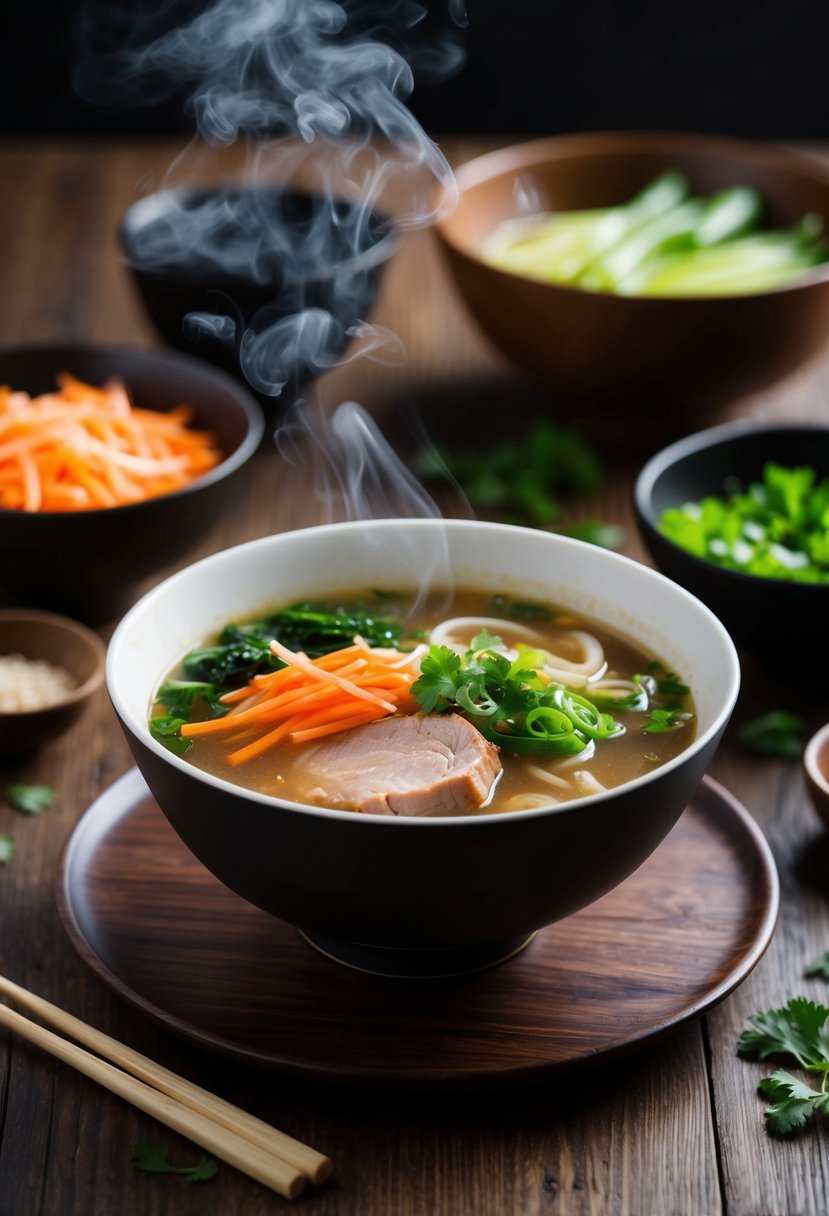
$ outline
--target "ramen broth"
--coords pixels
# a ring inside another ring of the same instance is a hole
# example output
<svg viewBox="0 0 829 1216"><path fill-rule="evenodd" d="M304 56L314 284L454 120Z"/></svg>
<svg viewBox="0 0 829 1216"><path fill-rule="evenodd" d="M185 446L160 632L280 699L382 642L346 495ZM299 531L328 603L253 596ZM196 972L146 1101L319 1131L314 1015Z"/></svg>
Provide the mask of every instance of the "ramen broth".
<svg viewBox="0 0 829 1216"><path fill-rule="evenodd" d="M473 591L456 591L447 612L444 601L438 614L427 605L417 607L404 617L403 649L434 640L459 652L467 649L485 621L488 631L503 639L511 655L520 646L548 651L553 677L611 714L625 730L614 737L590 741L580 754L558 757L513 754L501 747L502 772L488 803L470 814L500 812L565 802L623 784L648 773L683 751L693 741L695 724L691 693L674 674L656 657L604 626L566 610L537 604L510 605L504 598ZM304 804L316 804L312 744L281 742L242 765L229 762L227 744L210 734L192 739L184 758L207 773L264 794ZM153 715L169 712L162 701L155 702ZM386 615L395 612L394 602L381 604ZM204 708L195 707L194 716L207 716ZM168 678L181 678L181 668ZM637 699L639 709L625 704Z"/></svg>

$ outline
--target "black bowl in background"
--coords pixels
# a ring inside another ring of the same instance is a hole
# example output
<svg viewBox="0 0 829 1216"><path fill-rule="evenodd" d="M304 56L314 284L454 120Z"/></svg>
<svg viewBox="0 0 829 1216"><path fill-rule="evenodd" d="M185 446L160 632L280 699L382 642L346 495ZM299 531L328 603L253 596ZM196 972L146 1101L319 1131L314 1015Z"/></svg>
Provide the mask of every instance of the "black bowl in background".
<svg viewBox="0 0 829 1216"><path fill-rule="evenodd" d="M36 395L55 388L55 376L64 371L95 385L115 376L123 380L136 406L165 411L185 401L193 407L193 426L214 431L225 457L219 465L188 486L170 494L119 507L96 510L30 513L0 508L0 603L5 606L32 606L55 609L92 624L114 619L134 601L139 587L149 576L187 554L207 537L235 493L234 478L257 449L264 430L264 416L253 398L237 381L199 361L178 353L81 346L29 348L0 351L0 383Z"/></svg>
<svg viewBox="0 0 829 1216"><path fill-rule="evenodd" d="M367 315L376 296L382 267L398 245L388 220L361 204L303 191L225 186L209 189L168 189L142 198L127 210L120 227L120 240L136 288L150 319L167 344L206 359L248 382L263 405L271 406L285 394L293 396L341 355L352 338L348 330ZM277 355L278 335L268 342L268 358L252 353L253 339L275 325L306 310L320 310L298 344L286 335L285 354ZM192 314L204 314L217 320L194 324Z"/></svg>
<svg viewBox="0 0 829 1216"><path fill-rule="evenodd" d="M721 620L737 643L765 663L781 662L781 647L795 648L804 667L829 669L827 626L829 619L829 584L807 584L764 578L720 567L684 550L660 533L659 522L663 510L724 493L727 479L736 478L742 485L761 479L763 467L770 460L786 466L812 466L820 477L829 475L829 427L810 422L767 425L754 420L710 428L677 441L654 455L642 469L634 487L634 511L644 543L658 568L706 603Z"/></svg>

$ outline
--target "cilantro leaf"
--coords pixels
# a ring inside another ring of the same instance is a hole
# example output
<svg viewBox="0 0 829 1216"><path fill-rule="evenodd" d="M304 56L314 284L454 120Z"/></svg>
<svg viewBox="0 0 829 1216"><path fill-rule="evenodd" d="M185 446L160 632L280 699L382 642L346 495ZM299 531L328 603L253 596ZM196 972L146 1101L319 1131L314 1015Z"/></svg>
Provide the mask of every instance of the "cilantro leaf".
<svg viewBox="0 0 829 1216"><path fill-rule="evenodd" d="M795 997L784 1008L756 1014L748 1019L753 1029L744 1030L739 1040L738 1051L763 1059L775 1054L793 1055L803 1068L823 1070L829 1060L829 1029L826 1025L829 1009L804 997Z"/></svg>
<svg viewBox="0 0 829 1216"><path fill-rule="evenodd" d="M784 1070L780 1069L760 1082L759 1091L774 1101L764 1114L769 1129L779 1134L785 1134L803 1127L810 1116L817 1114L829 1115L829 1093L813 1089Z"/></svg>
<svg viewBox="0 0 829 1216"><path fill-rule="evenodd" d="M14 842L12 838L5 834L0 836L0 864L6 864L12 859L15 849Z"/></svg>
<svg viewBox="0 0 829 1216"><path fill-rule="evenodd" d="M647 725L643 727L644 733L653 734L664 733L680 728L693 720L694 715L692 713L671 708L655 708L649 711L649 720Z"/></svg>
<svg viewBox="0 0 829 1216"><path fill-rule="evenodd" d="M140 1169L148 1173L170 1174L183 1176L190 1182L204 1181L212 1178L219 1172L215 1159L203 1155L194 1167L173 1167L169 1163L167 1147L142 1143L134 1146L132 1153L132 1161Z"/></svg>
<svg viewBox="0 0 829 1216"><path fill-rule="evenodd" d="M820 977L829 979L829 951L828 951L815 960L806 968L805 973L806 977Z"/></svg>
<svg viewBox="0 0 829 1216"><path fill-rule="evenodd" d="M7 797L14 808L24 814L35 815L50 807L55 802L56 792L54 788L46 785L30 785L18 783L8 788Z"/></svg>
<svg viewBox="0 0 829 1216"><path fill-rule="evenodd" d="M453 650L444 646L432 646L422 661L419 678L412 684L411 691L424 713L443 712L456 700L461 668L461 659Z"/></svg>
<svg viewBox="0 0 829 1216"><path fill-rule="evenodd" d="M675 672L668 671L659 660L652 660L648 666L648 673L655 678L658 691L662 694L684 697L690 693L690 689Z"/></svg>
<svg viewBox="0 0 829 1216"><path fill-rule="evenodd" d="M783 710L774 710L762 715L741 725L737 732L739 740L749 749L757 753L791 759L799 757L802 753L804 745L801 736L805 728L804 718Z"/></svg>

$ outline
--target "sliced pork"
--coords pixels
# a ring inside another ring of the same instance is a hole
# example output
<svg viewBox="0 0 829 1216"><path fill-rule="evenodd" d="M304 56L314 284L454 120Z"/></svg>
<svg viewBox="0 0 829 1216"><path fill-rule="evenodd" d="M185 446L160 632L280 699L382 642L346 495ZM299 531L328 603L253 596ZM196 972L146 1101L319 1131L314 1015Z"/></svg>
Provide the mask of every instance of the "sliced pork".
<svg viewBox="0 0 829 1216"><path fill-rule="evenodd" d="M498 749L486 740L469 722L455 714L436 715L397 715L336 735L307 749L301 766L307 771L309 786L305 801L372 814L419 815L453 814L478 808L486 802L501 771Z"/></svg>

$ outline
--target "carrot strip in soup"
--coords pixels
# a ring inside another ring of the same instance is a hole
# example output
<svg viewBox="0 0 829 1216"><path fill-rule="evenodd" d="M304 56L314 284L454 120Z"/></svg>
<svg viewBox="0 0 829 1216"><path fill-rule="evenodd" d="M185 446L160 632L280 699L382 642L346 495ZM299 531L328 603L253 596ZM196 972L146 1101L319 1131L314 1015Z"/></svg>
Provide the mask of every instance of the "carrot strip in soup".
<svg viewBox="0 0 829 1216"><path fill-rule="evenodd" d="M370 648L364 644L350 646L312 660L274 641L270 649L287 665L277 671L253 676L245 686L220 698L231 710L223 717L185 723L181 727L181 736L191 741L203 736L217 736L228 749L227 758L234 766L255 759L286 739L295 745L415 708L409 691L418 674L420 652L408 654L388 648Z"/></svg>

